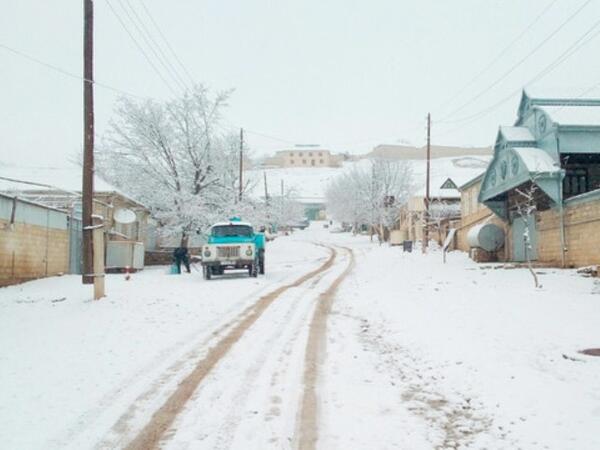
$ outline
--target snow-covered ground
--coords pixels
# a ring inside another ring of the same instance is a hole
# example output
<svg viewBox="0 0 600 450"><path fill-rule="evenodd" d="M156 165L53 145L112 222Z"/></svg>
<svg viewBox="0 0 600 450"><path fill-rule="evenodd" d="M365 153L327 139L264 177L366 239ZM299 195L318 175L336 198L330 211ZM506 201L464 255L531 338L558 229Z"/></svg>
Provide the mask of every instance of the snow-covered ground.
<svg viewBox="0 0 600 450"><path fill-rule="evenodd" d="M524 269L501 269L491 265L477 265L460 252L450 253L445 265L439 251L426 255L362 243L354 245L359 264L351 279L341 286L330 322L328 358L324 367L322 400L324 404L320 448L333 449L360 448L402 448L551 449L600 449L600 437L594 430L600 429L600 359L579 354L579 350L600 346L600 280L585 279L572 270L538 270L544 288L536 290L530 274ZM422 424L415 428L415 417ZM348 246L346 236L340 239Z"/></svg>
<svg viewBox="0 0 600 450"><path fill-rule="evenodd" d="M277 297L220 357L186 402L162 439L163 448L295 449L305 394L307 344L321 297L348 266L352 249L356 265L336 291L317 365L316 449L562 449L594 450L600 448L600 359L579 354L580 349L600 346L600 280L584 278L570 270L540 269L543 288L536 290L527 270L475 264L462 253L450 253L445 265L439 252L411 253L370 242L366 237L332 233L315 223L310 229L277 240L268 247L268 276L256 280L243 277L204 281L198 272L179 276L167 275L164 268L149 269L126 281L121 274L107 277L108 297L98 302L90 301L90 287L80 285L77 277L50 278L0 290L0 443L8 449L121 448L145 425L205 355L219 344L243 311L265 295L324 264L330 251L311 243L326 243L338 250L336 263Z"/></svg>
<svg viewBox="0 0 600 450"><path fill-rule="evenodd" d="M1 448L14 449L90 448L107 434L117 419L151 384L161 380L167 390L178 382L187 369L185 365L166 378L180 360L189 360L189 353L210 344L213 333L224 326L259 296L316 267L327 254L325 250L307 243L281 240L270 245L267 260L268 276L252 279L242 276L204 282L200 273L169 275L165 268L149 268L126 281L123 275L108 275L106 284L107 298L97 302L91 301L91 286L81 286L79 277L69 276L44 279L0 290L0 436ZM152 401L160 403L161 394Z"/></svg>

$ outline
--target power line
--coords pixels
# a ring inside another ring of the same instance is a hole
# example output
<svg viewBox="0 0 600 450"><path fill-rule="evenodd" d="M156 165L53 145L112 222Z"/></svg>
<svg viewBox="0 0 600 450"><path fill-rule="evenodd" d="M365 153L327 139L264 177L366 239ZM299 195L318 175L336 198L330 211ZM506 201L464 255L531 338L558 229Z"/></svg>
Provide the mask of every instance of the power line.
<svg viewBox="0 0 600 450"><path fill-rule="evenodd" d="M541 13L537 15L533 21L529 23L525 29L507 45L498 53L494 59L490 62L451 97L439 106L439 110L443 108L448 104L452 102L492 67L518 42L523 38L552 7L556 4L558 0L552 0L542 11Z"/></svg>
<svg viewBox="0 0 600 450"><path fill-rule="evenodd" d="M173 80L181 88L185 91L188 89L185 80L183 80L164 53L134 8L128 0L123 1L121 0L117 0L130 21L135 27L137 31L153 54L157 60Z"/></svg>
<svg viewBox="0 0 600 450"><path fill-rule="evenodd" d="M146 52L133 35L130 31L127 26L113 6L109 0L106 0L106 2L113 13L125 31L129 36L135 45L142 54L148 63L154 71L173 94L177 96L177 92L164 77L154 64Z"/></svg>
<svg viewBox="0 0 600 450"><path fill-rule="evenodd" d="M546 44L569 23L586 7L593 1L591 0L586 0L581 6L547 36L535 47L516 63L512 66L497 79L492 83L473 97L459 107L442 117L439 122L442 122L462 110L487 93L494 87L500 83Z"/></svg>
<svg viewBox="0 0 600 450"><path fill-rule="evenodd" d="M527 86L540 80L553 71L557 67L598 36L600 34L600 30L592 34L596 28L600 27L600 20L598 20L581 36L555 59L527 82L524 84ZM450 122L444 123L452 123L467 122L462 125L442 133L441 136L445 136L461 129L465 126L476 121L485 116L520 93L522 89L518 88L496 103L472 115Z"/></svg>
<svg viewBox="0 0 600 450"><path fill-rule="evenodd" d="M145 12L156 29L164 42L183 71L189 79L192 85L195 84L194 79L189 72L186 67L179 58L177 54L164 34L156 21L145 4L144 0L140 0L140 4L141 4Z"/></svg>
<svg viewBox="0 0 600 450"><path fill-rule="evenodd" d="M0 43L0 47L22 58L52 70L74 79L90 82L99 87L124 95L141 99L146 99L149 97L144 97L115 87L108 84L92 80L88 80L83 77L72 72L70 72L62 68L46 62L20 51Z"/></svg>

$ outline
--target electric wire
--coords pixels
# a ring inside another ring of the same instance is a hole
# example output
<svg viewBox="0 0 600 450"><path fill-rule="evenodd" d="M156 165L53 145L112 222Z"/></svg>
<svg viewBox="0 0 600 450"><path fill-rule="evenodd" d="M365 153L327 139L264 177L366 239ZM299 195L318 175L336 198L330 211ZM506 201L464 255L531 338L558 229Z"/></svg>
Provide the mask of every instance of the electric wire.
<svg viewBox="0 0 600 450"><path fill-rule="evenodd" d="M173 48L160 27L143 0L140 0L140 3L146 14L156 29L177 63L178 63L182 70L189 79L191 84L193 85L196 83L194 79Z"/></svg>
<svg viewBox="0 0 600 450"><path fill-rule="evenodd" d="M134 8L128 0L117 0L129 20L134 26L137 31L158 62L165 70L165 71L179 87L184 91L189 90L185 80L183 80L175 68L171 63L162 50Z"/></svg>
<svg viewBox="0 0 600 450"><path fill-rule="evenodd" d="M177 96L177 92L166 79L163 75L158 69L144 49L137 40L131 32L110 1L111 0L106 0L107 4L123 28L135 45L140 52L154 71L173 94Z"/></svg>
<svg viewBox="0 0 600 450"><path fill-rule="evenodd" d="M452 102L469 88L476 81L491 68L518 42L538 23L559 0L553 0L547 4L540 14L537 15L533 21L529 23L525 29L520 33L507 45L482 69L472 78L447 100L440 105L437 109L441 109Z"/></svg>
<svg viewBox="0 0 600 450"><path fill-rule="evenodd" d="M557 67L586 45L595 39L600 34L600 30L593 33L600 25L600 20L598 20L582 35L555 59L527 82L525 84L526 87L540 80L553 71ZM451 134L480 119L510 100L522 91L522 88L518 88L499 101L488 107L473 114L454 121L444 123L452 123L467 122L450 130L445 131L437 135L437 137L444 136Z"/></svg>
<svg viewBox="0 0 600 450"><path fill-rule="evenodd" d="M0 48L1 48L31 62L38 64L68 77L83 81L90 82L97 86L123 95L141 99L147 99L150 97L144 97L104 83L94 80L89 80L81 76L32 56L21 51L0 43Z"/></svg>
<svg viewBox="0 0 600 450"><path fill-rule="evenodd" d="M581 5L565 20L548 35L537 45L522 58L514 64L498 78L488 86L457 108L442 117L438 122L443 122L473 103L487 93L494 87L503 81L519 67L542 48L564 28L569 23L583 11L593 0L587 0Z"/></svg>

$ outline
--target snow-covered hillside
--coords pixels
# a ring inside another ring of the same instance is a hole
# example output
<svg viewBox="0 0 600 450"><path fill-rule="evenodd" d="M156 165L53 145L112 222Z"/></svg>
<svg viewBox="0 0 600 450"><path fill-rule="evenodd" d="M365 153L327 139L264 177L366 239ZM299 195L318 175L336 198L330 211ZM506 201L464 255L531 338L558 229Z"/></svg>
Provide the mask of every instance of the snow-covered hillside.
<svg viewBox="0 0 600 450"><path fill-rule="evenodd" d="M324 200L327 186L331 180L342 173L350 171L357 166L367 166L371 163L366 158L355 162L346 162L341 168L306 168L256 169L249 171L248 175L253 184L253 194L260 197L264 197L264 174L266 174L268 195L279 195L281 191L281 184L283 180L285 190L293 189L297 197L304 202L320 202ZM457 186L460 186L483 172L491 158L483 156L464 156L462 157L441 158L431 160L431 195L435 197L438 189L447 178L451 178ZM415 186L414 192L417 196L424 188L426 169L426 162L422 160L406 161L412 166Z"/></svg>

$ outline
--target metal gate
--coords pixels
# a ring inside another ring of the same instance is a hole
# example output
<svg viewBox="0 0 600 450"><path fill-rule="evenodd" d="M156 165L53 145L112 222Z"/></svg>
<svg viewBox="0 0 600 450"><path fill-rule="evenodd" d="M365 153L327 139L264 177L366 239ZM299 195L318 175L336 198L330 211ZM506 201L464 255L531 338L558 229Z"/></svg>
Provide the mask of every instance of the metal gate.
<svg viewBox="0 0 600 450"><path fill-rule="evenodd" d="M69 216L69 273L74 274L82 274L82 220L73 216Z"/></svg>
<svg viewBox="0 0 600 450"><path fill-rule="evenodd" d="M535 215L530 215L525 217L517 216L513 218L512 229L512 242L513 252L512 259L517 262L523 262L529 260L537 260L537 233ZM526 230L528 230L529 240L530 245L527 245L526 238Z"/></svg>

